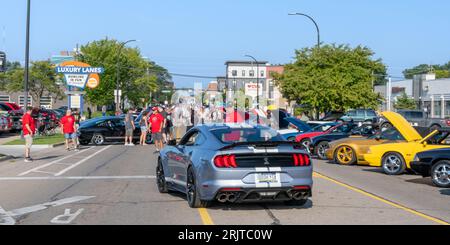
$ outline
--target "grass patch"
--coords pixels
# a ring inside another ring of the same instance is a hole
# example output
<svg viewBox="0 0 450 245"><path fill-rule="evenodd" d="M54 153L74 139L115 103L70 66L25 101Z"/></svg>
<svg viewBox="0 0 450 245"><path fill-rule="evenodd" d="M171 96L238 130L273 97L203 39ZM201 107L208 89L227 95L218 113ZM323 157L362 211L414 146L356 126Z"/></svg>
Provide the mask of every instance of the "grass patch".
<svg viewBox="0 0 450 245"><path fill-rule="evenodd" d="M64 135L60 134L59 134L52 136L48 136L44 137L44 136L35 137L33 140L33 144L36 145L51 145L55 144L64 143ZM14 140L9 142L3 145L25 145L25 140L19 139L18 140Z"/></svg>

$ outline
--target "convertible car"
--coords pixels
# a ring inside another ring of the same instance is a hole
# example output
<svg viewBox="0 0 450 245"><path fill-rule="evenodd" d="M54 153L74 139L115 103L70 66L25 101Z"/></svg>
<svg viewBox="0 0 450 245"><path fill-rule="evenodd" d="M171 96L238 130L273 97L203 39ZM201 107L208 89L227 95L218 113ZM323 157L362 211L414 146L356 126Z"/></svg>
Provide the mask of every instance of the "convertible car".
<svg viewBox="0 0 450 245"><path fill-rule="evenodd" d="M205 207L216 201L223 203L233 203L267 201L284 201L290 204L303 206L311 195L313 182L312 177L312 163L308 154L297 143L285 141L278 132L270 128L262 126L223 124L200 125L188 131L178 144L165 147L160 153L156 169L158 190L162 193L166 193L170 190L186 194L189 206L193 208Z"/></svg>
<svg viewBox="0 0 450 245"><path fill-rule="evenodd" d="M406 169L411 169L411 163L415 155L419 152L436 149L446 148L450 148L448 141L448 137L450 134L450 129L444 129L444 128L434 131L424 138L408 123L408 121L399 114L394 112L384 112L383 116L390 119L388 120L394 125L399 125L397 127L404 137L406 142L402 143L387 143L370 147L366 154L364 154L364 160L368 162L370 166L377 167L381 167L386 174L391 175L399 175L405 172Z"/></svg>
<svg viewBox="0 0 450 245"><path fill-rule="evenodd" d="M315 127L311 130L301 134L298 134L295 139L295 141L305 146L306 149L309 149L309 146L311 142L311 139L318 136L326 134L329 134L336 131L337 129L338 131L341 126L342 128L342 124L336 123L324 123L326 124L319 125Z"/></svg>
<svg viewBox="0 0 450 245"><path fill-rule="evenodd" d="M416 154L415 158L411 164L411 167L413 171L420 174L424 177L429 177L430 175L434 184L439 187L446 188L450 188L450 149L437 149L423 152Z"/></svg>
<svg viewBox="0 0 450 245"><path fill-rule="evenodd" d="M313 153L323 160L327 159L326 153L330 146L330 142L342 139L351 138L357 138L362 139L360 138L372 136L376 132L371 124L365 124L361 126L351 123L344 123L331 132L321 135L315 137L311 139L311 143L309 146L309 151Z"/></svg>
<svg viewBox="0 0 450 245"><path fill-rule="evenodd" d="M363 155L366 154L370 146L383 144L384 143L392 143L405 142L404 138L400 132L395 128L390 128L385 131L383 131L376 135L371 136L367 138L348 138L336 141L329 143L329 149L325 151L327 159L339 164L344 165L351 165L355 164L364 165L369 165L364 159Z"/></svg>

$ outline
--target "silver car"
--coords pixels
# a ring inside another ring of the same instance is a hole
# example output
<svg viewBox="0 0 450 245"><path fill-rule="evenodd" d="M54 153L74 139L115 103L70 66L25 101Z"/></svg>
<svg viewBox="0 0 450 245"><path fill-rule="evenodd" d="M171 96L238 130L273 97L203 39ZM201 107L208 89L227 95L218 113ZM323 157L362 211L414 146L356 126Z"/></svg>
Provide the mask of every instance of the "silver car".
<svg viewBox="0 0 450 245"><path fill-rule="evenodd" d="M162 193L166 193L170 190L185 193L190 207L195 208L208 206L215 201L222 203L235 203L267 201L285 201L286 204L303 206L311 196L313 183L312 177L313 171L311 159L307 152L295 143L286 141L275 130L263 126L216 124L198 126L188 131L178 144L165 147L160 153L156 170L158 190Z"/></svg>

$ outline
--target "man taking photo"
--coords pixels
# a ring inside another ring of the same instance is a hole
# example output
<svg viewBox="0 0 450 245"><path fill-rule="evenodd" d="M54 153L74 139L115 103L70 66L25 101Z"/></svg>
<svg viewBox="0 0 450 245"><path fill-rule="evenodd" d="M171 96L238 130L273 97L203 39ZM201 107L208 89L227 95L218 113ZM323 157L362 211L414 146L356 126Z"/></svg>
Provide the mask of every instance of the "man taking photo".
<svg viewBox="0 0 450 245"><path fill-rule="evenodd" d="M32 113L33 109L30 107L28 107L26 112L22 118L22 125L23 135L25 139L25 162L29 163L34 161L33 160L30 156L30 153L33 142L33 138L35 134L36 129L35 126L35 121L33 117L32 118Z"/></svg>

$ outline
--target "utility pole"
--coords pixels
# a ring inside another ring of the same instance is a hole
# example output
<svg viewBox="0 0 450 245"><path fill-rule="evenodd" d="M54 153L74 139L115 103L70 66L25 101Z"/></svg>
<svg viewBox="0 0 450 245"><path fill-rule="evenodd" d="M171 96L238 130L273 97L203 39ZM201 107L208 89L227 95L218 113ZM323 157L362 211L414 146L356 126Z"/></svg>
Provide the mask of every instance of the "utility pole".
<svg viewBox="0 0 450 245"><path fill-rule="evenodd" d="M392 105L391 97L392 89L392 79L390 75L388 79L387 94L387 111L391 111Z"/></svg>
<svg viewBox="0 0 450 245"><path fill-rule="evenodd" d="M28 106L28 93L29 73L29 46L30 40L30 9L31 5L30 0L27 0L27 13L26 32L26 39L25 58L25 62L24 81L24 112Z"/></svg>

